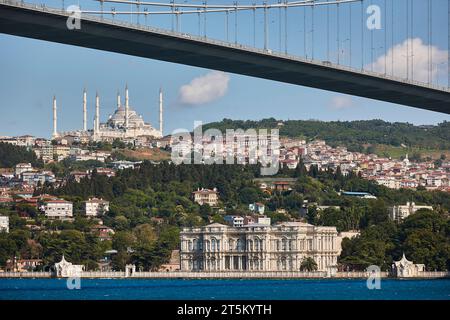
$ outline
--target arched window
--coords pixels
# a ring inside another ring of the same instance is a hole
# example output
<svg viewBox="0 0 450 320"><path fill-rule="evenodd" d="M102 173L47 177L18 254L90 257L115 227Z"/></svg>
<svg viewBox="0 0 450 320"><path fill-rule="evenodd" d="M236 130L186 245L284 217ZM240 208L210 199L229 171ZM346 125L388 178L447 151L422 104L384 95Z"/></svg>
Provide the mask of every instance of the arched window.
<svg viewBox="0 0 450 320"><path fill-rule="evenodd" d="M287 240L288 239L284 238L282 240L282 251L286 251L287 249Z"/></svg>

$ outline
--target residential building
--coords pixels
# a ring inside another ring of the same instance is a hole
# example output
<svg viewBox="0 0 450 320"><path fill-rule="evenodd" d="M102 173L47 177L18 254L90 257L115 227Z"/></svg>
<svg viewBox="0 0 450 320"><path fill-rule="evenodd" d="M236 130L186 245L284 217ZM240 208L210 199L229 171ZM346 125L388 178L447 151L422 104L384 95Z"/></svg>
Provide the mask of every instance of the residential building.
<svg viewBox="0 0 450 320"><path fill-rule="evenodd" d="M407 204L405 205L401 205L390 207L389 210L390 218L395 221L400 221L406 218L410 215L421 209L424 209L433 210L433 206L419 206L417 205L413 202L407 202Z"/></svg>
<svg viewBox="0 0 450 320"><path fill-rule="evenodd" d="M249 210L256 213L260 214L264 214L265 208L264 204L260 203L249 204Z"/></svg>
<svg viewBox="0 0 450 320"><path fill-rule="evenodd" d="M73 214L73 206L72 202L60 199L56 199L58 200L51 200L46 202L43 208L45 213L46 217L56 219L63 219L72 218Z"/></svg>
<svg viewBox="0 0 450 320"><path fill-rule="evenodd" d="M15 167L15 175L18 177L24 172L32 171L33 169L31 163L18 163Z"/></svg>
<svg viewBox="0 0 450 320"><path fill-rule="evenodd" d="M9 217L7 216L0 216L0 232L4 232L9 233Z"/></svg>
<svg viewBox="0 0 450 320"><path fill-rule="evenodd" d="M219 201L217 189L215 187L213 190L207 189L202 189L204 188L200 189L197 189L199 190L193 192L194 201L199 204L202 205L207 204L210 206L217 206L218 204L218 199Z"/></svg>
<svg viewBox="0 0 450 320"><path fill-rule="evenodd" d="M111 240L112 240L112 237L115 233L113 229L103 225L97 225L90 228L92 233L97 235L100 240L100 241Z"/></svg>
<svg viewBox="0 0 450 320"><path fill-rule="evenodd" d="M108 212L109 212L109 202L102 199L92 198L88 199L90 200L85 201L84 205L85 207L85 213L87 217L93 217L100 216Z"/></svg>
<svg viewBox="0 0 450 320"><path fill-rule="evenodd" d="M228 215L224 217L224 219L230 226L237 227L243 227L244 223L244 218L240 216Z"/></svg>

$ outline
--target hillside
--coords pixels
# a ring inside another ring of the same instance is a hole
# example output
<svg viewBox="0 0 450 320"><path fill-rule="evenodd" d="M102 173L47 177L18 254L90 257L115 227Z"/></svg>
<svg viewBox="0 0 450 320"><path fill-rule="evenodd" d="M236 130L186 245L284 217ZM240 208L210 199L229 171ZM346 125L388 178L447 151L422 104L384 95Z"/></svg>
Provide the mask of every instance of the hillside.
<svg viewBox="0 0 450 320"><path fill-rule="evenodd" d="M407 123L403 123L399 122L391 123L381 120L351 121L338 121L326 122L315 120L296 120L280 121L273 118L269 118L258 121L248 121L224 119L219 122L215 122L204 125L203 130L211 128L216 128L222 131L229 129L236 129L240 128L245 130L251 128L259 129L262 128L268 129L275 128L279 128L281 136L296 138L306 138L307 140L318 139L322 139L332 146L343 145L354 151L365 151L368 147L376 145L419 149L419 151L425 151L429 150L435 152L450 150L450 122L444 122L435 126L417 126Z"/></svg>

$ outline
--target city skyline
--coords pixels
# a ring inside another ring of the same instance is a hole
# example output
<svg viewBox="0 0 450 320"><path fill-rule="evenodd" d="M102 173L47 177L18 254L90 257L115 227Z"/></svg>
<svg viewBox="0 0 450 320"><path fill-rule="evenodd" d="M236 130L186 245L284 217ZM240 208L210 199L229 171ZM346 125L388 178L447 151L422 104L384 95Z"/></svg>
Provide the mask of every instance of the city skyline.
<svg viewBox="0 0 450 320"><path fill-rule="evenodd" d="M325 121L381 119L392 122L409 122L417 125L438 123L450 120L448 115L362 98L282 83L153 60L0 34L1 55L0 66L6 76L0 78L0 86L4 105L2 112L4 119L0 131L0 135L16 135L29 134L45 137L51 137L52 97L57 96L59 119L58 127L63 131L83 129L81 94L87 88L87 124L90 129L93 125L96 91L100 96L101 121L106 121L106 115L114 112L116 91L128 83L132 96L130 103L136 111L156 128L158 123L158 91L161 86L165 93L165 136L178 128L192 129L194 121L212 122L226 118L246 120L255 120L272 117L282 120L295 119L316 119ZM358 67L362 62L367 68L377 70L384 67L385 55L394 55L397 62L394 69L401 74L406 70L402 55L410 42L415 48L416 77L425 78L427 64L423 58L427 53L424 48L427 44L426 23L420 18L408 39L405 16L395 22L396 36L391 38L391 17L388 9L386 17L382 17L382 27L388 30L387 50L380 50L383 40L383 31L374 32L373 50L365 49L363 59L353 43L353 67ZM446 85L447 41L445 32L435 32L433 38L433 60L435 64L435 84ZM306 48L303 48L303 14L297 20L292 17L303 12L299 9L289 15L289 49L300 55L304 49L307 55L312 40L310 32L305 39ZM269 38L270 49L281 52L285 44L277 39L278 27L275 21L279 11L273 9L270 13ZM243 13L238 30L239 42L252 44L252 18ZM437 1L433 8L435 14L434 29L446 21L446 1ZM215 23L208 21L208 37L219 38L223 35L223 20L218 16ZM341 59L348 62L349 35L345 24L342 28ZM197 20L186 17L182 20L181 31L195 34L197 30ZM326 10L316 10L316 33L324 32ZM170 17L154 17L152 25L170 30ZM319 59L324 59L327 48L325 41L317 41L315 51ZM99 6L91 1L82 0L78 2L85 9L93 9ZM418 2L412 16L421 17L426 8ZM330 41L331 61L336 59L336 42L333 37ZM341 21L349 20L349 7L341 6ZM398 13L404 10L405 1L397 1L393 9ZM61 8L61 1L54 0L47 3L49 7ZM261 46L262 35L260 29L256 35L256 45ZM230 38L235 36L234 23L231 19ZM259 14L256 19L257 27L262 27L262 18ZM358 12L359 4L352 4L354 15ZM330 21L332 28L337 19L333 13ZM309 16L311 9L306 9L308 26L311 22ZM356 40L361 34L356 30L352 35ZM373 0L374 4L383 5L382 1ZM129 8L118 4L116 8ZM365 36L366 45L370 37Z"/></svg>

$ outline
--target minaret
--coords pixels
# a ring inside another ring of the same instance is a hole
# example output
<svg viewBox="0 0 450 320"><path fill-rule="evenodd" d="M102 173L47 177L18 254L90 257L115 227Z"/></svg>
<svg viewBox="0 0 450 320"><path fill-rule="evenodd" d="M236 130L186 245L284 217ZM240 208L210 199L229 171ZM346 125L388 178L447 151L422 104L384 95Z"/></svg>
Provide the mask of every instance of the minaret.
<svg viewBox="0 0 450 320"><path fill-rule="evenodd" d="M119 90L118 89L117 96L117 109L119 109L121 104L121 99Z"/></svg>
<svg viewBox="0 0 450 320"><path fill-rule="evenodd" d="M162 137L163 135L163 97L162 88L160 88L159 93L159 130L161 134Z"/></svg>
<svg viewBox="0 0 450 320"><path fill-rule="evenodd" d="M57 109L56 98L54 95L53 100L53 131L52 138L56 138L58 136L57 129Z"/></svg>
<svg viewBox="0 0 450 320"><path fill-rule="evenodd" d="M129 122L129 100L128 87L126 84L125 93L125 128L128 128Z"/></svg>
<svg viewBox="0 0 450 320"><path fill-rule="evenodd" d="M97 92L96 95L96 109L95 120L94 125L95 123L94 130L94 134L98 134L99 132L100 113L99 108L100 108L99 101L99 97Z"/></svg>
<svg viewBox="0 0 450 320"><path fill-rule="evenodd" d="M87 96L86 89L84 89L83 94L83 131L86 132L87 130Z"/></svg>

